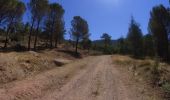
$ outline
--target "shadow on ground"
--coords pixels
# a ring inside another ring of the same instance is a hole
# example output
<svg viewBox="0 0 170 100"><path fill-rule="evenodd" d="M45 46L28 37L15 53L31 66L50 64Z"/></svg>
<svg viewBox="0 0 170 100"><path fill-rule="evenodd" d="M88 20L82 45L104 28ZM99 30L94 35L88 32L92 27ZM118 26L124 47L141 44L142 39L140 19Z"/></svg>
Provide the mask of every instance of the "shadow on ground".
<svg viewBox="0 0 170 100"><path fill-rule="evenodd" d="M76 58L82 58L82 55L79 53L75 53L74 51L64 50L57 50L58 52L62 52L70 55Z"/></svg>

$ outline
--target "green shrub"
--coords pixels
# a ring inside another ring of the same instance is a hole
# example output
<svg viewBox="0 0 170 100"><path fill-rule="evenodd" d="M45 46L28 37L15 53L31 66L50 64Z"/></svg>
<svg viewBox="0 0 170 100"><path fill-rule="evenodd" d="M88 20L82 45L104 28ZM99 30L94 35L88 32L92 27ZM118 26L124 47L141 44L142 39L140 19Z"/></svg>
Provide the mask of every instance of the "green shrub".
<svg viewBox="0 0 170 100"><path fill-rule="evenodd" d="M152 81L154 85L159 85L160 77L161 79L161 74L159 70L159 61L157 57L155 60L155 63L153 67L151 72L152 74Z"/></svg>
<svg viewBox="0 0 170 100"><path fill-rule="evenodd" d="M170 83L166 82L168 83L165 83L162 87L165 92L165 97L170 98Z"/></svg>

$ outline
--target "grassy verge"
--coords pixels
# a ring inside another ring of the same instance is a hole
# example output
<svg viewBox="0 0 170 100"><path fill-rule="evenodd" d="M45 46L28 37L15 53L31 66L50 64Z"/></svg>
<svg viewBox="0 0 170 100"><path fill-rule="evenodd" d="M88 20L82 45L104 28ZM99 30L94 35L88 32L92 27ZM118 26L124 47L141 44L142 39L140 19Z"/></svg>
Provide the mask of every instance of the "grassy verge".
<svg viewBox="0 0 170 100"><path fill-rule="evenodd" d="M137 77L137 80L141 81L145 81L151 85L153 87L161 89L160 90L161 92L162 90L164 94L163 96L167 99L169 100L170 96L170 65L166 64L167 63L162 63L157 60L146 59L142 60L134 59L128 56L113 55L113 63L118 65L119 66L127 68L128 70L132 72L135 77ZM143 79L145 80L141 80L141 78Z"/></svg>

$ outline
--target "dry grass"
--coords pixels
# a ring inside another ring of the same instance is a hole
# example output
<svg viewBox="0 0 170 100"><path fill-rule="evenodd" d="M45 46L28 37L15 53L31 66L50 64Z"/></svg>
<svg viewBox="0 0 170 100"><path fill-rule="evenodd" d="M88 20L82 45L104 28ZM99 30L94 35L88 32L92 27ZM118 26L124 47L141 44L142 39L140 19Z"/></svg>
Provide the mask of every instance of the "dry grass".
<svg viewBox="0 0 170 100"><path fill-rule="evenodd" d="M141 60L135 59L132 58L128 56L115 55L111 58L113 58L113 63L118 65L120 67L128 69L131 73L132 72L135 77L134 79L136 79L138 81L145 81L152 86L155 84L155 78L156 80L156 84L162 88L163 90L168 91L169 91L169 94L170 93L169 89L170 90L169 86L170 80L170 69L169 71L170 66L170 65L169 65L165 63L159 63L159 65L156 65L154 60L148 59ZM155 73L155 67L159 67L157 68L156 69L157 73L156 71ZM157 75L154 74L156 73Z"/></svg>
<svg viewBox="0 0 170 100"><path fill-rule="evenodd" d="M134 72L135 77L136 76L138 75L142 75L147 78L149 77L147 76L150 76L152 68L153 68L154 61L146 59L147 60L140 60L134 59L128 56L124 56L117 55L113 56L113 63L114 63L122 67L124 67L128 69L130 71Z"/></svg>
<svg viewBox="0 0 170 100"><path fill-rule="evenodd" d="M113 63L117 64L118 65L129 69L130 70L134 70L138 72L138 73L142 75L147 75L144 77L148 77L152 75L150 75L152 70L153 70L155 65L155 61L150 59L138 60L140 59L134 59L128 56L115 55L111 58L113 58ZM168 71L169 73L170 71L168 68L170 67L170 65L169 65L165 63L159 63L159 67L158 69L164 78L166 78L166 80L169 80L167 76L169 76L169 75Z"/></svg>
<svg viewBox="0 0 170 100"><path fill-rule="evenodd" d="M54 62L54 59L59 58L63 59L74 60L75 58L70 55L65 53L59 52L56 50L44 50L46 51L39 52L35 52L31 51L27 52L20 52L0 53L0 84L6 83L9 82L16 80L19 80L29 76L32 75L57 67Z"/></svg>

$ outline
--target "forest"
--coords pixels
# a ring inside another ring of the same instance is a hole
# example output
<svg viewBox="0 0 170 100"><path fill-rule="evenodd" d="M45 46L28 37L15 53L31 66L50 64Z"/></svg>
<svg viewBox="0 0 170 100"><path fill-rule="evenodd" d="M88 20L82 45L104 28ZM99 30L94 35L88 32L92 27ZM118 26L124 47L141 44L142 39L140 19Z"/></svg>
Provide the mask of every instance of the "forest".
<svg viewBox="0 0 170 100"><path fill-rule="evenodd" d="M1 45L2 49L7 50L12 47L18 50L28 50L32 49L36 50L38 46L42 46L42 45L46 46L50 48L57 47L58 42L64 39L65 30L64 25L64 21L63 16L65 11L61 5L57 3L54 3L50 4L48 0L32 0L27 4L19 0L1 0L0 3L0 15L1 39ZM27 12L28 12L30 17L30 19L26 22L23 21L23 15Z"/></svg>
<svg viewBox="0 0 170 100"><path fill-rule="evenodd" d="M115 41L111 40L111 36L107 33L103 34L99 43L94 41L90 40L90 34L89 29L88 22L80 16L75 16L71 22L71 26L70 30L66 30L65 27L64 15L65 11L61 5L57 3L51 3L47 0L32 0L27 4L19 0L0 0L0 33L1 51L14 50L20 51L25 50L36 50L39 48L52 48L57 47L58 43L68 42L75 47L77 53L78 52L77 48L89 49L101 51L107 54L112 54L116 53L121 54L127 54L137 58L141 58L146 56L153 57L159 57L163 61L169 62L169 44L170 46L169 39L170 10L162 5L157 5L151 9L149 22L148 25L148 33L142 33L139 23L134 20L136 19L132 16L130 21L129 28L127 33L127 37L122 37L116 40ZM25 22L23 19L23 15L28 12L30 19ZM70 35L70 39L68 40L64 39L66 33Z"/></svg>

